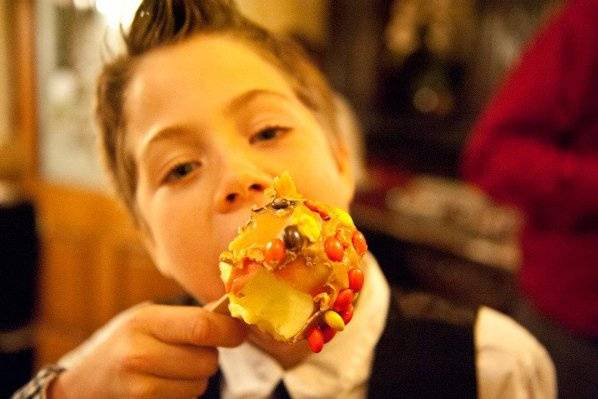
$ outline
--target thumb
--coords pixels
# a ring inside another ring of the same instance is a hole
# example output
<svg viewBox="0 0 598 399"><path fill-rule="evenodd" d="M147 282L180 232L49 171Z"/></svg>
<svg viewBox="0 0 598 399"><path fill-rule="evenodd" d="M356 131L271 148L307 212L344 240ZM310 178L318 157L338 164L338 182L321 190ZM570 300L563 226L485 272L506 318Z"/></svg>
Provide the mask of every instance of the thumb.
<svg viewBox="0 0 598 399"><path fill-rule="evenodd" d="M173 344L188 344L198 346L215 347L219 346L226 347L234 347L239 345L244 341L246 333L245 324L240 321L229 316L214 313L200 307L188 306L178 306L157 305L144 308L142 314L138 315L138 320L142 328L161 341Z"/></svg>

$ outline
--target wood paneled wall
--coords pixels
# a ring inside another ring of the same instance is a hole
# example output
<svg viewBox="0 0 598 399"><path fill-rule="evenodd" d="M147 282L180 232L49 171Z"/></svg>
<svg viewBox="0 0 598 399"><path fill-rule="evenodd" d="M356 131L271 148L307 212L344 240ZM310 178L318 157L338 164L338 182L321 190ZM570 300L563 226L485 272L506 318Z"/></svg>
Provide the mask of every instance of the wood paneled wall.
<svg viewBox="0 0 598 399"><path fill-rule="evenodd" d="M148 300L167 298L181 294L182 291L176 283L161 276L144 250L136 231L122 208L113 200L102 194L40 182L31 187L38 209L42 248L41 271L39 285L38 327L36 335L39 365L54 362L69 350L75 347L117 313L135 304Z"/></svg>

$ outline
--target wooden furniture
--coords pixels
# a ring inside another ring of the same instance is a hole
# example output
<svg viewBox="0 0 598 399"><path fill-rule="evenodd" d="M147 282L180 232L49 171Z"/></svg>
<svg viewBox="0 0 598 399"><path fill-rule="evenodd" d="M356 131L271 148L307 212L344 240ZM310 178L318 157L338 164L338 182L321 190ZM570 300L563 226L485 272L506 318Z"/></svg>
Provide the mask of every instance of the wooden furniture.
<svg viewBox="0 0 598 399"><path fill-rule="evenodd" d="M178 285L160 275L145 252L135 229L125 212L108 194L90 190L73 184L59 184L45 180L40 171L38 113L37 106L39 93L36 80L35 16L36 2L32 0L10 2L7 10L11 23L9 37L20 37L11 43L13 106L15 140L24 151L22 184L36 205L41 243L41 258L35 340L38 366L55 361L82 342L95 330L120 311L134 304L148 300L171 297L183 293Z"/></svg>

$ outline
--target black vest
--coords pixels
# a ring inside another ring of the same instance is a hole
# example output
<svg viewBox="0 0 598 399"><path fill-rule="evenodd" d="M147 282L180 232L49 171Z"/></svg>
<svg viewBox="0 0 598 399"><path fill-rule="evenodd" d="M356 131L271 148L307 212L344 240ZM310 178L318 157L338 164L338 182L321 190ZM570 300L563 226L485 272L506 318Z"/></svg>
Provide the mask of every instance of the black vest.
<svg viewBox="0 0 598 399"><path fill-rule="evenodd" d="M476 398L476 384L475 349L473 333L473 320L467 326L455 325L444 321L408 318L401 314L397 301L393 294L391 301L387 323L375 351L375 356L368 389L368 398ZM216 399L220 397L221 372L211 378L207 391L202 398Z"/></svg>

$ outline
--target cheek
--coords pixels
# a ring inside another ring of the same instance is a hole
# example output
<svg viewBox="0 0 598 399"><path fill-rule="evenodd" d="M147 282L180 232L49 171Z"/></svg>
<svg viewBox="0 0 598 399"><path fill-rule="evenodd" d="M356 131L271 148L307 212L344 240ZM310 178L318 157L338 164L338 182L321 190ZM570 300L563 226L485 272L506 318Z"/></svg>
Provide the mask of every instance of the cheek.
<svg viewBox="0 0 598 399"><path fill-rule="evenodd" d="M305 197L317 200L346 209L348 207L351 197L351 191L346 182L341 175L336 161L331 151L329 143L325 140L317 141L306 139L302 139L296 148L303 149L293 153L280 160L282 165L281 169L286 169L290 172L296 183L300 191Z"/></svg>
<svg viewBox="0 0 598 399"><path fill-rule="evenodd" d="M340 177L335 168L335 164L328 168L324 168L320 165L304 167L294 172L293 176L296 180L297 185L300 191L306 198L310 198L316 200L345 209L348 208L350 197L344 181Z"/></svg>
<svg viewBox="0 0 598 399"><path fill-rule="evenodd" d="M219 244L212 233L214 224L206 208L199 205L203 202L195 195L181 195L176 198L166 194L157 194L150 209L150 227L153 234L154 246L154 260L161 270L171 276L189 292L199 299L205 301L212 300L219 297L223 290L220 280L217 265Z"/></svg>

